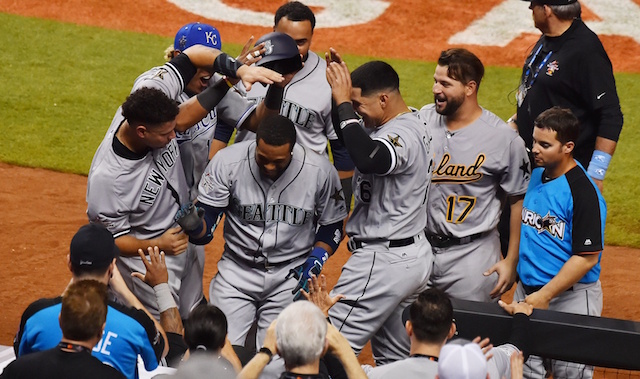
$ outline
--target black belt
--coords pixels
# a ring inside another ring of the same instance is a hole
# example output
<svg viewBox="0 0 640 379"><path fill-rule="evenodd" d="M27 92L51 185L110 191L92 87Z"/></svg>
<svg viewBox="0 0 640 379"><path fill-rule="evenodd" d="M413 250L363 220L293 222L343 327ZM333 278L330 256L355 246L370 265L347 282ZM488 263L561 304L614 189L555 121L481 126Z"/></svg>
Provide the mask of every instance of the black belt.
<svg viewBox="0 0 640 379"><path fill-rule="evenodd" d="M432 247L441 248L446 248L457 245L461 245L466 244L483 237L489 233L485 232L481 232L472 235L460 238L452 237L441 235L428 234L427 237Z"/></svg>
<svg viewBox="0 0 640 379"><path fill-rule="evenodd" d="M526 295L529 295L540 290L542 287L543 289L543 285L535 286L530 286L526 285L523 283L521 283ZM571 287L566 290L567 291L573 291L573 287Z"/></svg>
<svg viewBox="0 0 640 379"><path fill-rule="evenodd" d="M417 236L408 237L403 239L389 240L376 240L366 241L351 239L347 242L347 246L349 251L353 251L357 249L361 249L365 245L369 243L377 243L384 244L388 243L388 247L391 248L401 247L410 245L416 242L416 240L421 236L420 234Z"/></svg>
<svg viewBox="0 0 640 379"><path fill-rule="evenodd" d="M285 261L276 263L268 261L268 260L262 256L263 260L259 261L240 258L237 260L241 263L251 268L263 270L268 270L288 265L293 262L301 258L299 257L293 258Z"/></svg>

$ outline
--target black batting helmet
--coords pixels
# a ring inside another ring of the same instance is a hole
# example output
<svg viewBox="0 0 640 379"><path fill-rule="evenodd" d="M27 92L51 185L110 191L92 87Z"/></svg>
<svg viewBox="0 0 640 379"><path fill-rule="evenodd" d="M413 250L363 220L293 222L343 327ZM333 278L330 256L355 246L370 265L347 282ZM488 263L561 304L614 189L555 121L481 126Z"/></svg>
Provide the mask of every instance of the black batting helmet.
<svg viewBox="0 0 640 379"><path fill-rule="evenodd" d="M261 37L255 44L265 43L265 51L256 65L266 67L284 75L300 70L302 67L302 61L295 40L287 34L279 32L272 32Z"/></svg>

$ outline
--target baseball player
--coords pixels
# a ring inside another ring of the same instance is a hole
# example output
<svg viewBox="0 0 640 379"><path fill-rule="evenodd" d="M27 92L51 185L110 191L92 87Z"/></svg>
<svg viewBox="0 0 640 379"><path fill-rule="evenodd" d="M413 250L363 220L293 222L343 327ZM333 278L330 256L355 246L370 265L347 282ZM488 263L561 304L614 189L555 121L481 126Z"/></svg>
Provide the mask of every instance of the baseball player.
<svg viewBox="0 0 640 379"><path fill-rule="evenodd" d="M274 31L284 33L292 37L296 42L304 63L304 67L296 73L290 83L285 87L280 114L289 118L297 128L297 142L315 152L328 158L327 147L327 141L331 142L331 150L335 166L338 171L345 194L345 200L349 209L351 205L352 192L351 181L353 174L354 165L345 148L336 135L331 118L331 90L326 79L326 62L315 53L310 50L316 20L312 10L305 5L297 1L291 1L284 4L276 11L274 19ZM256 103L265 97L267 87L257 85L247 92L247 97ZM255 134L247 129L236 132L236 142L255 138ZM227 127L223 126L219 132L218 138L228 142L232 131Z"/></svg>
<svg viewBox="0 0 640 379"><path fill-rule="evenodd" d="M535 119L532 151L537 168L533 170L531 181L523 203L520 248L520 258L517 268L520 281L514 294L514 300L523 300L537 308L595 316L601 315L603 305L601 284L599 280L601 255L603 250L606 213L606 204L593 180L573 157L573 152L579 132L578 120L569 109L554 107L542 113ZM552 366L553 378L591 378L593 373L593 367L574 363L555 361ZM524 374L528 378L542 378L546 376L540 357L532 357L527 361Z"/></svg>
<svg viewBox="0 0 640 379"><path fill-rule="evenodd" d="M484 69L482 62L472 53L464 49L455 48L441 52L435 72L433 89L434 103L422 108L418 115L428 128L432 138L431 152L435 167L429 192L427 234L434 253L434 263L430 281L431 285L440 288L453 298L480 301L491 301L511 288L516 279L515 270L518 259L519 219L523 200L530 176L530 162L522 139L498 117L478 104L477 96ZM512 224L508 254L503 261L497 227L503 205L507 200L510 205Z"/></svg>
<svg viewBox="0 0 640 379"><path fill-rule="evenodd" d="M425 237L427 192L431 176L429 149L430 138L425 127L405 103L399 91L399 78L392 66L380 61L367 62L351 73L333 49L328 59L327 77L337 108L341 131L346 146L356 166L353 183L355 203L353 211L346 225L346 231L350 238L348 245L352 255L343 268L339 279L332 292L346 295L346 302L339 302L328 311L331 321L349 341L357 355L370 338L374 357L378 365L405 358L409 355L409 340L400 321L402 311L426 288L432 261L431 247ZM363 128L354 110L362 116Z"/></svg>
<svg viewBox="0 0 640 379"><path fill-rule="evenodd" d="M175 131L184 131L206 117L229 91L229 87L226 82L208 87L196 95L187 99L181 96L194 81L202 83L202 75L211 76L214 70L229 77L242 79L249 86L258 80L268 84L285 80L281 75L262 67L246 66L218 50L201 45L195 45L187 48L163 66L153 68L136 79L132 94L142 89L158 89L154 93L144 91L129 100L127 115L123 107L119 108L103 141L95 154L89 174L87 191L88 213L90 221L104 223L113 234L122 253L117 263L128 285L145 306L158 319L159 314L153 292L141 281L130 276L131 272L142 272L145 268L136 250L156 245L167 254L167 266L170 272L170 285L182 317L186 318L192 306L203 300L202 281L205 249L188 244L188 238L174 222L173 217L182 204L188 204L191 198L178 144L174 141ZM260 105L250 114L247 119L257 119L269 111L266 105ZM280 95L274 96L274 113L280 107L281 91L273 91ZM179 108L175 105L176 98L183 101Z"/></svg>
<svg viewBox="0 0 640 379"><path fill-rule="evenodd" d="M238 143L222 150L214 156L201 180L197 205L204 210L204 223L193 210L178 214L179 221L195 243L206 244L213 238L212 233L222 212L226 215L224 228L225 250L218 264L218 272L210 284L210 301L224 312L229 322L228 336L232 344L244 346L246 337L252 324L257 320L257 346L259 346L269 325L292 300L313 272L318 275L325 261L336 249L342 237L342 224L347 212L337 172L327 160L296 142L296 130L292 122L284 116L274 115L263 120L257 131L256 140ZM296 273L298 280L289 277L292 270Z"/></svg>

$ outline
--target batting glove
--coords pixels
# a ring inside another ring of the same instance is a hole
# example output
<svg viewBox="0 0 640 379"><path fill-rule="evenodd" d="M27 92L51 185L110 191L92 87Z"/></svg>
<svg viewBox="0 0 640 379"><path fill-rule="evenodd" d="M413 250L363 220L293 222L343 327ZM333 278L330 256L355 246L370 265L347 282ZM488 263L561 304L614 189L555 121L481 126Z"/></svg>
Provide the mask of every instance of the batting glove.
<svg viewBox="0 0 640 379"><path fill-rule="evenodd" d="M190 202L181 206L181 207L177 212L174 219L182 228L187 234L195 236L199 235L202 231L204 227L203 225L204 209L197 207Z"/></svg>
<svg viewBox="0 0 640 379"><path fill-rule="evenodd" d="M301 300L303 296L300 291L301 288L308 292L308 281L312 275L318 276L320 273L324 264L329 256L328 252L324 249L320 247L314 247L309 256L303 264L292 269L290 271L286 278L287 279L294 277L298 280L297 286L292 290L292 294L294 294L294 301Z"/></svg>

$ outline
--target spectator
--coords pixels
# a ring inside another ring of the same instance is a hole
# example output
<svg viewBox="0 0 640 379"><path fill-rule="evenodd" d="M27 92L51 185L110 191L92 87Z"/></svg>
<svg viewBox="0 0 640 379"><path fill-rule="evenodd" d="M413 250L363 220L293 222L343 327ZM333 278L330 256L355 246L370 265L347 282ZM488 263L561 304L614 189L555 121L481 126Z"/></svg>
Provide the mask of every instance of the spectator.
<svg viewBox="0 0 640 379"><path fill-rule="evenodd" d="M91 356L91 350L102 339L107 313L107 288L105 284L94 280L80 280L70 284L62 297L59 318L59 326L62 331L62 337L56 347L35 353L22 356L12 362L5 368L0 377L4 379L24 378L37 379L41 378L88 379L116 379L125 377L119 371L112 367Z"/></svg>
<svg viewBox="0 0 640 379"><path fill-rule="evenodd" d="M115 261L119 251L110 232L105 228L96 224L88 224L81 227L71 241L68 265L72 275L71 284L89 279L96 280L110 287L119 300L129 303L131 307L125 306L116 301L109 301L104 333L93 350L93 355L100 360L118 369L128 378L137 378L137 359L139 354L142 358L146 369L150 371L156 368L160 359L165 355L168 348L164 331L129 290L116 267ZM20 326L14 342L14 348L17 357L55 347L62 337L62 331L57 322L63 300L63 296L51 299L40 299L28 306L22 316Z"/></svg>

